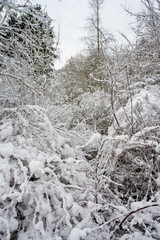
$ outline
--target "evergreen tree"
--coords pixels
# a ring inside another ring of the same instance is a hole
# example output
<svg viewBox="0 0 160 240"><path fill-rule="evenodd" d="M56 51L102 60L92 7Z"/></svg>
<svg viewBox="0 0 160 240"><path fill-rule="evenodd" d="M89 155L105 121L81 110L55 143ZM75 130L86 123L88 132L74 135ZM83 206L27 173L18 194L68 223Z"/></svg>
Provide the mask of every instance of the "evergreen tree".
<svg viewBox="0 0 160 240"><path fill-rule="evenodd" d="M40 5L33 6L29 1L20 6L15 4L6 5L2 8L1 13L4 17L1 22L0 45L0 62L2 77L7 81L9 77L13 79L14 76L14 82L18 91L22 95L26 98L26 91L30 90L31 94L35 94L38 96L45 93L50 83L49 80L52 74L53 70L53 64L54 60L57 56L56 53L56 49L55 36L51 20L47 13L42 10ZM27 88L29 90L24 90Z"/></svg>

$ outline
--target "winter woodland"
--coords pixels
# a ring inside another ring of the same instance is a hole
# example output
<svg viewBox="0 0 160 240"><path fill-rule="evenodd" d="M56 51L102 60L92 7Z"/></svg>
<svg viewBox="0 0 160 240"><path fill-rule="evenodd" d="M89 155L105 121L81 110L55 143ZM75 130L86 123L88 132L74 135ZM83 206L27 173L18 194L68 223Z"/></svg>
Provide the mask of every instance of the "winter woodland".
<svg viewBox="0 0 160 240"><path fill-rule="evenodd" d="M59 35L55 32L54 23L48 14L41 6L29 1L19 0L0 0L0 7L0 240L136 240L160 240L160 68L160 0L141 0L142 10L136 14L125 9L135 20L132 26L135 38L132 42L125 35L126 44L122 45L118 44L112 33L104 29L101 13L104 4L104 0L89 0L91 13L85 26L86 34L83 38L85 51L69 59L63 68L55 71L54 62L60 57L59 40Z"/></svg>

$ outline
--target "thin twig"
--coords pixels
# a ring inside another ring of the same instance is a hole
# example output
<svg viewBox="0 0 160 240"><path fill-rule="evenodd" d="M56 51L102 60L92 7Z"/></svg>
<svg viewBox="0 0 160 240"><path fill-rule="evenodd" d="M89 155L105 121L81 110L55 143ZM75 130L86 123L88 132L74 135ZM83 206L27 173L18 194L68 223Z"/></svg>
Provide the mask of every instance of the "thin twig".
<svg viewBox="0 0 160 240"><path fill-rule="evenodd" d="M121 222L119 225L120 228L122 225L129 216L139 211L143 210L147 208L153 207L157 207L160 206L159 204L152 204L154 205L145 206L132 211L128 213L125 217Z"/></svg>

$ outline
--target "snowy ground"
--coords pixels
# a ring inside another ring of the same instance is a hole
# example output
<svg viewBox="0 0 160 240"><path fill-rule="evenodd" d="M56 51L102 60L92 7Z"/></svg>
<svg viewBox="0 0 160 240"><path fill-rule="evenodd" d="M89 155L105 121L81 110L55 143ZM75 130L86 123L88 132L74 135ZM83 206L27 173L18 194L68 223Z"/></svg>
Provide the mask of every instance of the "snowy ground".
<svg viewBox="0 0 160 240"><path fill-rule="evenodd" d="M116 136L115 128L111 127L109 131L109 136L105 136L95 133L88 139L83 140L80 136L52 125L46 114L45 110L37 106L27 106L16 108L5 108L1 109L0 128L0 222L0 240L26 240L30 239L39 240L43 239L52 240L89 240L120 239L124 240L131 239L159 239L160 233L160 170L159 158L160 146L159 137L160 133L159 118L159 94L152 89L149 93L145 90L135 97L135 107L140 100L143 104L142 116L147 126L139 129L131 135L126 132ZM138 182L144 180L143 187L146 192L140 190ZM127 120L121 121L123 129L127 129ZM92 154L93 150L96 155L92 156L90 160L86 158L87 154ZM124 112L119 110L119 119L124 118ZM126 108L127 115L129 110L129 102ZM134 186L130 181L135 181ZM141 120L137 119L136 124Z"/></svg>

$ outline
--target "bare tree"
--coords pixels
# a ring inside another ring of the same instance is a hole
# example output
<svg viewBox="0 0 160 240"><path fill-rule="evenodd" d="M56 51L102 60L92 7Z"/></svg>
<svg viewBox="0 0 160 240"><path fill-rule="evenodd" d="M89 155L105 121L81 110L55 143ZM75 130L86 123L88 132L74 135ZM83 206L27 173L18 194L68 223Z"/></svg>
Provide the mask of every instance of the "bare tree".
<svg viewBox="0 0 160 240"><path fill-rule="evenodd" d="M105 0L89 0L89 5L92 10L93 14L92 12L92 17L90 19L91 23L95 29L96 31L96 35L97 41L96 39L97 49L97 54L99 58L100 48L100 34L101 36L100 29L100 22L101 24L100 14L104 1Z"/></svg>
<svg viewBox="0 0 160 240"><path fill-rule="evenodd" d="M91 15L88 19L87 23L87 27L86 28L88 33L87 37L83 38L87 41L86 42L90 49L96 49L97 51L97 55L98 59L100 57L100 53L101 43L103 37L102 30L102 26L101 15L104 2L104 0L89 0L89 6L91 10Z"/></svg>

